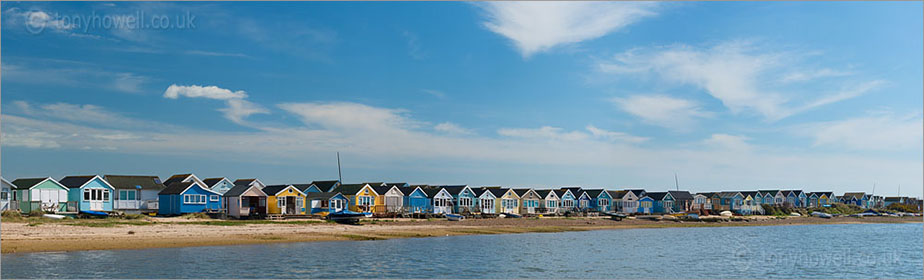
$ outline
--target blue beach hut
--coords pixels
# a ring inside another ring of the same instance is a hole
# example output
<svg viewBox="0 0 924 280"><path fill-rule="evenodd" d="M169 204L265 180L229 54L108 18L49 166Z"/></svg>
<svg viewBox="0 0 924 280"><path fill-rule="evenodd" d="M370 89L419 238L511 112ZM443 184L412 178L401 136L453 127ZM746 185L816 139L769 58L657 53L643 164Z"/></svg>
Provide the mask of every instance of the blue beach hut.
<svg viewBox="0 0 924 280"><path fill-rule="evenodd" d="M213 212L221 210L222 203L220 194L202 186L193 180L188 182L175 182L168 186L158 194L159 200L159 209L158 214L163 215L180 215L190 213L209 212Z"/></svg>

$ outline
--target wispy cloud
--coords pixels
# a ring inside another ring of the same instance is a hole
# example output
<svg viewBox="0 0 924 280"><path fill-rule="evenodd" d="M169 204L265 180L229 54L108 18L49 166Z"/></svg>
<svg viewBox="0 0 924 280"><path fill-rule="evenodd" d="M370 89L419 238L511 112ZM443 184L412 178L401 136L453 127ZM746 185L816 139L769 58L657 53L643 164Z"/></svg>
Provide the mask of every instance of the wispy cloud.
<svg viewBox="0 0 924 280"><path fill-rule="evenodd" d="M420 60L426 58L426 54L423 52L421 44L417 35L409 31L402 31L402 36L407 40L408 55L415 59Z"/></svg>
<svg viewBox="0 0 924 280"><path fill-rule="evenodd" d="M697 87L719 100L733 113L751 113L761 116L769 121L774 121L827 104L859 96L877 89L884 81L860 78L860 84L852 87L845 87L844 91L829 93L821 96L814 90L806 90L804 85L788 86L777 78L780 73L790 73L790 81L823 78L841 77L847 74L833 72L806 74L799 74L802 56L790 53L768 51L758 47L754 43L745 41L731 41L716 45L710 48L699 48L683 45L646 49L634 49L617 55L611 59L601 61L597 66L601 72L623 76L634 76L652 74L664 81L681 85L689 85ZM844 86L857 83L844 80L837 80ZM808 101L797 102L800 98Z"/></svg>
<svg viewBox="0 0 924 280"><path fill-rule="evenodd" d="M639 143L644 142L650 139L647 137L643 137L631 135L623 132L610 131L598 128L592 125L588 125L586 128L593 136L604 139L614 141L630 143Z"/></svg>
<svg viewBox="0 0 924 280"><path fill-rule="evenodd" d="M193 55L205 56L226 57L232 57L247 58L250 57L246 55L241 53L237 53L215 52L211 51L193 50L188 50L183 52L184 54Z"/></svg>
<svg viewBox="0 0 924 280"><path fill-rule="evenodd" d="M448 96L443 91L428 89L421 89L421 91L425 93L441 99L444 99Z"/></svg>
<svg viewBox="0 0 924 280"><path fill-rule="evenodd" d="M712 116L712 113L705 111L695 102L688 100L662 95L636 95L623 98L614 98L610 100L622 110L637 117L646 123L680 131L690 131L700 118L706 118Z"/></svg>
<svg viewBox="0 0 924 280"><path fill-rule="evenodd" d="M910 149L920 149L924 138L924 118L919 114L904 116L896 116L889 112L880 112L865 116L835 121L810 123L795 126L791 131L796 135L809 137L815 140L813 145L817 147L829 147L837 149L864 150L873 151L906 151Z"/></svg>
<svg viewBox="0 0 924 280"><path fill-rule="evenodd" d="M644 18L655 15L657 3L651 2L487 2L477 5L484 10L487 18L483 25L494 32L506 37L512 41L523 57L529 57L537 53L547 51L557 46L576 43L601 37L612 32L617 31Z"/></svg>
<svg viewBox="0 0 924 280"><path fill-rule="evenodd" d="M151 79L137 73L108 71L93 65L56 61L51 61L45 66L30 64L15 64L3 62L3 82L37 84L56 84L77 87L102 89L125 93L142 93Z"/></svg>
<svg viewBox="0 0 924 280"><path fill-rule="evenodd" d="M290 162L328 156L331 151L345 151L357 162L368 162L370 167L399 163L466 162L476 164L501 164L524 167L529 172L570 176L575 168L606 171L618 176L632 179L620 180L621 184L649 185L678 169L690 185L709 186L714 190L746 182L755 187L777 185L839 185L854 186L856 181L870 181L869 173L896 181L920 180L924 166L919 160L907 160L846 153L779 149L750 144L746 135L714 134L707 138L682 144L682 148L662 147L648 148L632 145L630 141L610 141L609 136L623 136L591 126L585 130L570 130L549 126L534 128L506 128L499 130L497 137L442 135L423 121L412 118L409 111L347 102L322 103L288 103L278 105L283 111L300 118L304 124L287 127L263 127L253 132L225 132L206 129L177 128L161 129L108 128L74 123L70 120L46 120L10 114L8 110L3 110L4 132L1 137L5 147L69 150L86 149L145 155L171 155L246 162ZM910 122L920 128L920 118ZM89 107L96 111L107 111L100 107ZM875 122L864 127L882 126ZM479 174L491 171L477 170Z"/></svg>
<svg viewBox="0 0 924 280"><path fill-rule="evenodd" d="M433 127L436 131L453 135L471 135L475 133L470 129L464 128L456 124L449 122L442 122Z"/></svg>

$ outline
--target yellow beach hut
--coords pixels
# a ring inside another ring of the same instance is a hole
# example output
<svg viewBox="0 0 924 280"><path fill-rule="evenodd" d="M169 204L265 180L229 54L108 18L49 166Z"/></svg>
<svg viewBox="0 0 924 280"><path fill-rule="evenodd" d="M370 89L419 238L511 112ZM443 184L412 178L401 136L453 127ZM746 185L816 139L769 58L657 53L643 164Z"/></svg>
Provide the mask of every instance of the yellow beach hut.
<svg viewBox="0 0 924 280"><path fill-rule="evenodd" d="M263 188L262 191L267 194L266 202L268 215L307 215L306 198L306 194L294 186L292 185L270 185Z"/></svg>

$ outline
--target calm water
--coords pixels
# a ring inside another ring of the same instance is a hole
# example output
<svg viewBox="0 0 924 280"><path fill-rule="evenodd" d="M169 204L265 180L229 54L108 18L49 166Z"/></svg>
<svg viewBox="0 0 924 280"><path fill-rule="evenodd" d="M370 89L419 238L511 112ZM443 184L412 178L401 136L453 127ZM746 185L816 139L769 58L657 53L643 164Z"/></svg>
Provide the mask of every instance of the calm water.
<svg viewBox="0 0 924 280"><path fill-rule="evenodd" d="M330 242L134 250L7 254L2 255L2 278L367 278L702 278L922 278L924 241L921 224L860 224L851 225L638 229L579 232L468 236L370 241Z"/></svg>

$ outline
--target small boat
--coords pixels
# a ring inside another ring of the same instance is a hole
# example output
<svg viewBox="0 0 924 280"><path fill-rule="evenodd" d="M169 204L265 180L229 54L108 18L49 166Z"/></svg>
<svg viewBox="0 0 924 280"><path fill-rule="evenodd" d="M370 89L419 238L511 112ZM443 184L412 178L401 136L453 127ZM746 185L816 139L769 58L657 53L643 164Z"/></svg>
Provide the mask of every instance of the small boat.
<svg viewBox="0 0 924 280"><path fill-rule="evenodd" d="M721 217L722 216L729 217L733 215L733 213L729 211L724 211L720 212Z"/></svg>
<svg viewBox="0 0 924 280"><path fill-rule="evenodd" d="M790 212L790 216L796 217L800 217L801 215L801 214L796 212L792 212L791 214Z"/></svg>
<svg viewBox="0 0 924 280"><path fill-rule="evenodd" d="M517 214L509 213L505 213L507 219L508 218L522 218L522 216Z"/></svg>
<svg viewBox="0 0 924 280"><path fill-rule="evenodd" d="M827 213L819 212L815 211L817 212L812 212L811 215L817 217L829 219L833 217L832 215Z"/></svg>
<svg viewBox="0 0 924 280"><path fill-rule="evenodd" d="M109 215L108 213L99 211L83 210L85 211L80 211L80 215L81 214L92 216L103 217L108 217Z"/></svg>
<svg viewBox="0 0 924 280"><path fill-rule="evenodd" d="M326 215L327 219L338 223L347 224L355 224L359 222L359 219L367 215L363 213L354 212L344 210L346 211L328 213L327 217Z"/></svg>
<svg viewBox="0 0 924 280"><path fill-rule="evenodd" d="M460 221L465 219L465 217L461 215L455 214L448 214L448 213L444 216L450 221Z"/></svg>
<svg viewBox="0 0 924 280"><path fill-rule="evenodd" d="M43 217L53 219L62 219L66 217L67 216L62 215L52 214L44 214Z"/></svg>

